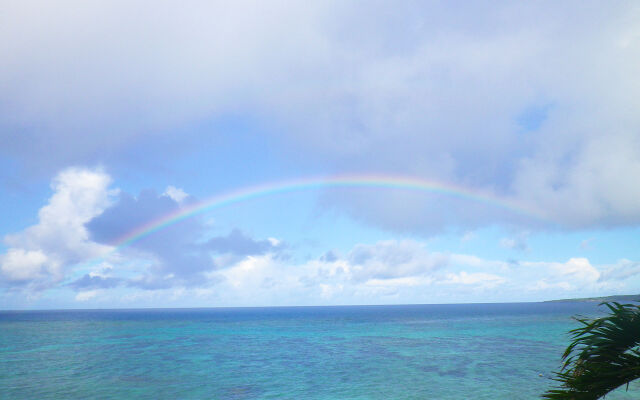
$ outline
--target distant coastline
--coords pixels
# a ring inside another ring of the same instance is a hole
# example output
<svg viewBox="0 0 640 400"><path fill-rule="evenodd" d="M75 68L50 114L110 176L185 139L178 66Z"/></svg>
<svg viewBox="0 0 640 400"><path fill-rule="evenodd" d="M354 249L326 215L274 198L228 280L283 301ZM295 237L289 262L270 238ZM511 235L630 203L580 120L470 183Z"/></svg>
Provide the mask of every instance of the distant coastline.
<svg viewBox="0 0 640 400"><path fill-rule="evenodd" d="M599 297L579 298L549 300L544 302L627 302L629 301L640 302L640 294L633 295L619 295Z"/></svg>

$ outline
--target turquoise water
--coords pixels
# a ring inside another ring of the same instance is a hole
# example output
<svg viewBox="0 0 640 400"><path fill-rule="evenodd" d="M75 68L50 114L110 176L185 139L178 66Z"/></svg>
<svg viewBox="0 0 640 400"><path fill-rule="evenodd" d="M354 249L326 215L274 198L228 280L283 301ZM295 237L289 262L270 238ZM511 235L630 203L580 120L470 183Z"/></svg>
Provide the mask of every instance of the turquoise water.
<svg viewBox="0 0 640 400"><path fill-rule="evenodd" d="M560 356L568 342L567 331L577 325L570 317L575 314L597 315L596 306L591 303L526 303L519 304L418 305L408 306L322 307L158 310L26 311L0 312L0 398L5 399L492 399L535 399L552 385L550 373L560 365ZM613 400L638 398L639 385L632 385L629 392L619 391L606 397Z"/></svg>

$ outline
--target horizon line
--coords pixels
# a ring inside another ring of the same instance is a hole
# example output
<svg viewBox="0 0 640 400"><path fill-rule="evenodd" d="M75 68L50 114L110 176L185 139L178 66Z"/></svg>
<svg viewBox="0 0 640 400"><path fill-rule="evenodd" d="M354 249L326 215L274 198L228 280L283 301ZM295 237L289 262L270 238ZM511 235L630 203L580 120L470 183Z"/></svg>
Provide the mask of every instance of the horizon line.
<svg viewBox="0 0 640 400"><path fill-rule="evenodd" d="M626 294L622 295L614 295L591 297L522 301L511 301L463 302L427 303L359 304L296 305L238 306L205 306L183 307L140 307L128 308L124 307L106 308L59 308L55 309L43 308L5 309L0 309L0 312L41 311L120 311L185 310L202 310L225 309L247 309L292 308L317 308L321 307L328 308L351 307L378 307L411 306L436 306L459 305L476 305L499 304L531 304L536 303L569 302L595 303L601 299L620 297L627 297L638 296L638 301L640 301L640 294Z"/></svg>

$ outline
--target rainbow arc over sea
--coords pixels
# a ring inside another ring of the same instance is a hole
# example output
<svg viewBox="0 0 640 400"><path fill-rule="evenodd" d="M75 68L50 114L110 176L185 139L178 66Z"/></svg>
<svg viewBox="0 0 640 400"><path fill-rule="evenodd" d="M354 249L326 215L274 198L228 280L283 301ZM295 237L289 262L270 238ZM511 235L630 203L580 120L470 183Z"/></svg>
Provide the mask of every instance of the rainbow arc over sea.
<svg viewBox="0 0 640 400"><path fill-rule="evenodd" d="M126 248L139 240L185 219L223 207L253 199L283 193L328 188L358 188L401 189L443 195L481 203L536 220L548 221L542 212L518 202L481 191L451 184L411 177L387 175L342 175L326 177L311 177L265 183L241 188L207 198L203 200L188 204L170 213L150 221L130 231L116 240L112 244L116 250Z"/></svg>

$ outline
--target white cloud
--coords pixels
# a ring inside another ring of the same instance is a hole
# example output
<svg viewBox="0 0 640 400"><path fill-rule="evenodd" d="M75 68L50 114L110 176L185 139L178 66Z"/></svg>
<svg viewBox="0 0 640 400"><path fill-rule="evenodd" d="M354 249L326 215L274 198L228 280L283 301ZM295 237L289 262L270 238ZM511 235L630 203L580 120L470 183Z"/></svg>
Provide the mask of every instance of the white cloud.
<svg viewBox="0 0 640 400"><path fill-rule="evenodd" d="M90 271L88 275L91 277L95 277L108 278L113 271L113 265L107 262L103 262L93 268L92 271Z"/></svg>
<svg viewBox="0 0 640 400"><path fill-rule="evenodd" d="M0 257L0 269L7 279L14 281L21 281L32 280L42 276L47 271L42 271L42 267L48 262L47 258L43 252L39 250L33 250L29 251L19 248L11 248L5 254ZM58 265L48 265L50 272L57 269Z"/></svg>
<svg viewBox="0 0 640 400"><path fill-rule="evenodd" d="M315 286L316 292L312 295L299 278L308 270L305 266L293 265L274 258L272 254L266 254L257 256L249 256L230 267L217 271L212 271L207 274L208 279L220 282L215 285L215 291L223 303L227 305L272 305L313 304L310 299L318 296L320 292L327 293L328 288L323 290L321 286Z"/></svg>
<svg viewBox="0 0 640 400"><path fill-rule="evenodd" d="M584 258L572 258L564 263L555 263L551 264L553 268L557 270L562 276L569 276L577 280L594 282L598 280L600 276L600 272L596 268L592 266L588 259Z"/></svg>
<svg viewBox="0 0 640 400"><path fill-rule="evenodd" d="M609 279L602 279L602 271L607 267L603 266L594 267L587 258L580 258L576 257L563 262L531 262L523 261L518 264L522 274L518 277L524 290L535 291L546 291L551 298L566 297L586 297L611 294L613 290L624 290L624 288Z"/></svg>
<svg viewBox="0 0 640 400"><path fill-rule="evenodd" d="M424 244L412 241L390 241L371 244L358 244L343 256L328 260L323 257L300 264L276 259L268 255L248 258L227 269L213 272L226 278L216 288L222 298L244 298L245 304L251 304L251 298L269 299L275 304L291 304L291 299L300 304L354 304L366 302L423 302L478 301L478 293L482 292L484 301L525 300L544 300L558 298L606 295L626 290L618 281L623 274L640 274L635 262L621 261L615 267L595 266L586 258L571 258L564 262L542 262L522 261L514 265L503 261L487 259L466 254L428 252Z"/></svg>
<svg viewBox="0 0 640 400"><path fill-rule="evenodd" d="M390 240L369 244L357 244L342 256L324 257L302 262L278 257L272 252L244 257L223 268L204 272L200 284L196 286L154 284L145 289L117 284L127 278L117 275L133 271L114 270L108 263L98 266L77 283L76 301L122 301L129 305L170 305L191 306L214 303L218 305L275 305L397 303L424 303L466 301L478 301L480 292L483 301L518 301L602 295L624 292L626 278L640 274L638 264L624 259L612 266L594 266L587 258L571 258L564 262L540 262L522 261L516 264L465 254L429 252L423 243L412 241L394 241ZM17 252L19 259L33 257L33 265L39 265L40 255ZM35 272L29 272L31 278L40 279Z"/></svg>
<svg viewBox="0 0 640 400"><path fill-rule="evenodd" d="M223 276L229 284L237 288L243 286L254 284L259 286L268 275L264 272L268 272L273 269L274 264L270 255L266 256L249 256L231 267L219 272L214 273Z"/></svg>
<svg viewBox="0 0 640 400"><path fill-rule="evenodd" d="M168 186L163 194L165 196L167 196L175 201L176 203L181 204L185 198L186 199L189 196L183 189L174 187L175 186Z"/></svg>
<svg viewBox="0 0 640 400"><path fill-rule="evenodd" d="M427 251L423 245L414 241L391 241L382 241L372 245L358 244L347 254L348 268L353 279L357 281L366 281L372 279L390 279L416 276L429 273L447 264L448 260L446 255Z"/></svg>
<svg viewBox="0 0 640 400"><path fill-rule="evenodd" d="M622 259L615 264L605 268L600 277L600 281L606 281L610 280L619 281L623 281L639 275L640 275L640 262L636 262L626 259Z"/></svg>
<svg viewBox="0 0 640 400"><path fill-rule="evenodd" d="M39 210L38 223L18 233L6 235L4 240L9 249L0 258L0 270L4 279L8 281L46 287L63 279L67 268L74 264L103 254L109 248L91 241L84 224L103 211L110 203L116 192L108 188L111 182L110 177L103 171L77 168L69 168L58 174L52 182L53 194L46 205Z"/></svg>
<svg viewBox="0 0 640 400"><path fill-rule="evenodd" d="M95 298L102 291L98 290L92 290L90 291L82 291L77 293L75 297L76 302L77 301L84 302Z"/></svg>
<svg viewBox="0 0 640 400"><path fill-rule="evenodd" d="M469 273L462 271L457 274L447 274L446 279L441 282L449 284L476 285L485 288L493 288L506 282L507 280L503 277L497 275L479 272L477 273Z"/></svg>
<svg viewBox="0 0 640 400"><path fill-rule="evenodd" d="M334 256L329 258L325 257L301 263L276 258L269 254L258 256L249 256L230 267L209 273L210 278L218 277L220 283L215 286L221 298L234 299L240 304L255 304L255 299L261 299L260 304L348 304L380 301L379 296L397 295L402 288L420 291L434 281L434 273L445 264L446 256L428 252L421 243L410 241L383 241L373 244L358 244L343 257Z"/></svg>

